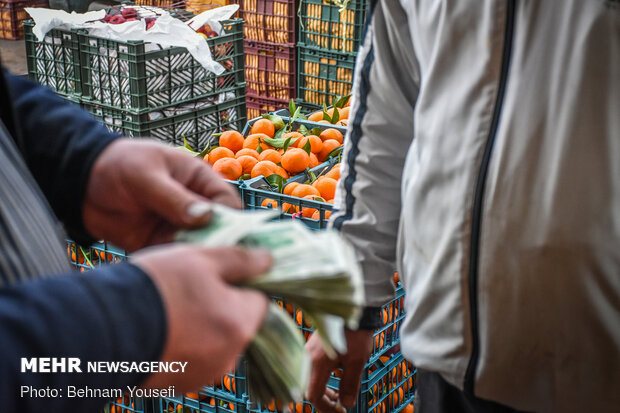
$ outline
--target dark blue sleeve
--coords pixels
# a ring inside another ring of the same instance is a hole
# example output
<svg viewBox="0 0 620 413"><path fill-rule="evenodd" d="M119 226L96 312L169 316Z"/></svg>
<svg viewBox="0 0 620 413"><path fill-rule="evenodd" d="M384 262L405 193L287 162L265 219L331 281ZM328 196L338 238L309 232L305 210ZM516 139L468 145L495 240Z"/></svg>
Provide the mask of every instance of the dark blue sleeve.
<svg viewBox="0 0 620 413"><path fill-rule="evenodd" d="M37 389L53 388L62 389L65 396L67 386L74 385L78 387L120 389L138 384L147 376L143 373L117 374L86 374L86 362L91 361L157 361L161 355L166 337L166 316L162 300L157 289L149 277L137 267L128 263L110 266L105 266L80 275L74 273L20 284L0 290L0 399L3 412L95 412L103 406L104 400L85 398L50 398L20 397L22 386L31 386ZM82 373L21 373L21 357L76 357L81 359Z"/></svg>
<svg viewBox="0 0 620 413"><path fill-rule="evenodd" d="M107 128L79 106L63 99L50 89L23 78L4 72L12 102L18 145L29 168L58 218L63 222L71 236L80 241L86 241L86 234L83 223L81 209L88 179L94 161L104 148L119 135L110 133Z"/></svg>

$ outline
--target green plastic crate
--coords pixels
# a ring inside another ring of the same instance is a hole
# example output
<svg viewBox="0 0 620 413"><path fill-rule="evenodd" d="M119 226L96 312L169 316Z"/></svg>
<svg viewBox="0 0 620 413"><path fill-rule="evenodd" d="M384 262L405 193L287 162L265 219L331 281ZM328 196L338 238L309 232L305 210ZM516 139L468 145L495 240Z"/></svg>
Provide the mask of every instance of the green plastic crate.
<svg viewBox="0 0 620 413"><path fill-rule="evenodd" d="M350 95L355 65L355 56L346 54L327 52L299 46L298 51L298 90L297 97L303 107L320 107L324 104L330 105L337 97Z"/></svg>
<svg viewBox="0 0 620 413"><path fill-rule="evenodd" d="M66 241L67 247L67 251L71 264L82 272L93 268L99 265L115 263L127 260L127 253L119 248L115 247L108 243L103 241L99 241L87 247L82 246L69 239Z"/></svg>
<svg viewBox="0 0 620 413"><path fill-rule="evenodd" d="M84 67L82 93L85 101L113 106L137 113L141 113L195 100L213 97L228 91L234 91L244 80L243 22L240 18L222 22L223 34L207 40L214 60L226 68L222 75L215 75L202 67L184 47L163 48L157 45L140 41L117 41L94 36L81 31L79 36L81 60Z"/></svg>
<svg viewBox="0 0 620 413"><path fill-rule="evenodd" d="M24 24L24 32L28 73L30 79L53 89L62 95L76 102L82 94L82 81L78 34L77 30L66 30L54 29L47 33L42 42L31 32L35 23L31 20L26 20Z"/></svg>
<svg viewBox="0 0 620 413"><path fill-rule="evenodd" d="M184 144L184 137L195 150L201 150L214 139L212 134L228 130L241 130L246 121L245 98L244 94L245 84L240 84L235 92L230 92L220 95L220 103L216 100L199 100L194 102L139 114L107 105L95 104L85 101L83 103L84 108L105 124L110 130L132 137L152 137L177 146Z"/></svg>
<svg viewBox="0 0 620 413"><path fill-rule="evenodd" d="M299 8L299 34L298 45L324 51L331 52L345 53L351 55L355 55L359 48L364 31L364 26L368 5L368 0L351 0L344 10L340 11L340 6L321 0L301 0Z"/></svg>

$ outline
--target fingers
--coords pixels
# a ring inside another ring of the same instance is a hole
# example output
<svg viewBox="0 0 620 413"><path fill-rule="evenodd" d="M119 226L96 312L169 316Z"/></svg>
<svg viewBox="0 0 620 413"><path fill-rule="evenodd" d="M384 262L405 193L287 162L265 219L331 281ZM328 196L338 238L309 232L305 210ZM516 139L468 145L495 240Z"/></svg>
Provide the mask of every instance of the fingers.
<svg viewBox="0 0 620 413"><path fill-rule="evenodd" d="M206 248L202 250L212 258L214 268L220 275L224 281L233 284L238 284L254 276L266 273L272 265L273 260L270 253L264 250L250 250L239 247L219 247L217 248Z"/></svg>
<svg viewBox="0 0 620 413"><path fill-rule="evenodd" d="M143 193L143 202L150 208L171 223L180 227L195 227L204 225L210 220L211 208L210 203L203 197L191 191L178 181L169 175L161 173L159 174L154 174L151 182L145 183L146 187Z"/></svg>
<svg viewBox="0 0 620 413"><path fill-rule="evenodd" d="M200 195L220 204L239 209L242 205L237 190L229 183L223 180L220 175L215 172L212 168L205 163L196 159L190 159L194 162L190 163L192 169L191 178L188 183L188 188ZM184 168L188 166L187 158L182 161L176 161Z"/></svg>
<svg viewBox="0 0 620 413"><path fill-rule="evenodd" d="M351 408L355 405L360 386L363 369L365 365L365 359L358 359L345 363L343 366L343 373L340 385L340 399L343 405L348 408Z"/></svg>
<svg viewBox="0 0 620 413"><path fill-rule="evenodd" d="M326 386L332 370L337 367L337 362L329 359L324 351L318 334L314 333L310 338L306 346L310 354L312 361L312 366L307 395L308 399L319 411L328 413L335 411L335 405L326 394Z"/></svg>

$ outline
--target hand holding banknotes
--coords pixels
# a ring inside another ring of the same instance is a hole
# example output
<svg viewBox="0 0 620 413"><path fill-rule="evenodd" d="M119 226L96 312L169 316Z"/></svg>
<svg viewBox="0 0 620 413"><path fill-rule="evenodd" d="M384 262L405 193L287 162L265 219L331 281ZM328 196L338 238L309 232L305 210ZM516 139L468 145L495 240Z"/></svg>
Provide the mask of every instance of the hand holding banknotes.
<svg viewBox="0 0 620 413"><path fill-rule="evenodd" d="M240 284L268 271L272 262L269 252L252 251L237 247L217 247L207 248L189 245L179 245L164 247L154 247L143 250L132 257L131 261L150 275L160 293L167 312L167 333L166 344L161 357L162 361L188 361L185 374L160 373L150 376L144 386L162 389L173 383L178 391L194 390L211 383L224 373L231 370L260 327L267 312L268 304L267 296L259 292L233 287L232 284Z"/></svg>

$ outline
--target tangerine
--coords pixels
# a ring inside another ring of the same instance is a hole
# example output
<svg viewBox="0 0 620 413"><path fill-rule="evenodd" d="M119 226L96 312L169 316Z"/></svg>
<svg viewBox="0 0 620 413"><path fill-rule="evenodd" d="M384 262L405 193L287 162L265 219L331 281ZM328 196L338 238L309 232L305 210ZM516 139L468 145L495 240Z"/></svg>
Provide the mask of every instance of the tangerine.
<svg viewBox="0 0 620 413"><path fill-rule="evenodd" d="M241 156L251 156L258 160L259 154L256 150L249 148L244 148L235 153L235 157L238 158Z"/></svg>
<svg viewBox="0 0 620 413"><path fill-rule="evenodd" d="M341 146L341 143L336 140L330 139L323 141L323 147L321 151L317 156L317 157L320 162L324 162L332 151Z"/></svg>
<svg viewBox="0 0 620 413"><path fill-rule="evenodd" d="M329 172L328 172L323 176L328 177L338 180L339 178L340 180L340 163L336 163L330 170Z"/></svg>
<svg viewBox="0 0 620 413"><path fill-rule="evenodd" d="M261 133L267 135L272 139L275 133L275 127L273 123L269 120L264 118L256 121L252 126L250 132L252 134Z"/></svg>
<svg viewBox="0 0 620 413"><path fill-rule="evenodd" d="M282 155L281 161L282 167L290 173L298 173L303 171L309 166L310 162L310 158L308 154L302 149L298 148L291 148Z"/></svg>
<svg viewBox="0 0 620 413"><path fill-rule="evenodd" d="M301 184L298 182L291 182L285 186L283 190L283 194L287 195L291 195L291 194L295 187L296 187Z"/></svg>
<svg viewBox="0 0 620 413"><path fill-rule="evenodd" d="M258 160L261 161L267 160L271 161L275 163L280 163L281 159L281 154L277 151L273 149L266 149L259 154Z"/></svg>
<svg viewBox="0 0 620 413"><path fill-rule="evenodd" d="M224 147L215 147L217 148L213 148L209 153L208 156L204 156L206 161L208 157L208 162L212 165L214 165L217 160L224 158L234 158L234 154L233 151L228 148Z"/></svg>
<svg viewBox="0 0 620 413"><path fill-rule="evenodd" d="M257 150L260 145L261 150L272 149L274 148L272 146L264 142L264 139L271 138L267 135L262 133L258 133L254 134L250 134L244 141L243 148L247 148Z"/></svg>
<svg viewBox="0 0 620 413"><path fill-rule="evenodd" d="M254 178L258 176L262 175L266 177L278 173L278 166L274 163L270 161L260 161L251 169L251 177Z"/></svg>
<svg viewBox="0 0 620 413"><path fill-rule="evenodd" d="M313 185L317 189L318 189L322 197L327 200L330 200L334 198L337 185L337 181L335 179L327 177L322 177L317 179Z"/></svg>
<svg viewBox="0 0 620 413"><path fill-rule="evenodd" d="M294 146L298 148L303 148L310 141L310 151L313 153L319 153L323 146L323 142L318 136L314 135L309 135L300 138L296 140Z"/></svg>
<svg viewBox="0 0 620 413"><path fill-rule="evenodd" d="M269 198L265 198L261 204L262 208L263 207L274 209L275 209L278 207L278 203L276 200Z"/></svg>
<svg viewBox="0 0 620 413"><path fill-rule="evenodd" d="M253 156L247 155L243 155L236 158L239 163L241 164L242 168L242 173L243 175L250 174L254 166L258 163L258 159L254 158Z"/></svg>
<svg viewBox="0 0 620 413"><path fill-rule="evenodd" d="M340 144L342 144L344 138L341 132L338 130L334 128L326 128L328 129L323 130L319 136L322 141L325 141L331 139L337 140Z"/></svg>
<svg viewBox="0 0 620 413"><path fill-rule="evenodd" d="M320 192L315 188L312 186L308 184L299 184L292 190L291 195L292 196L302 198L308 195L311 195L320 196Z"/></svg>
<svg viewBox="0 0 620 413"><path fill-rule="evenodd" d="M309 164L309 168L313 168L319 165L319 162L317 157L316 154L311 152L309 155L310 160Z"/></svg>
<svg viewBox="0 0 620 413"><path fill-rule="evenodd" d="M225 147L229 149L234 152L236 152L243 148L244 138L242 134L237 131L225 131L219 138L219 147Z"/></svg>
<svg viewBox="0 0 620 413"><path fill-rule="evenodd" d="M237 180L241 176L243 172L243 168L241 164L237 159L233 158L221 158L216 161L213 165L213 169L226 179L233 180Z"/></svg>

